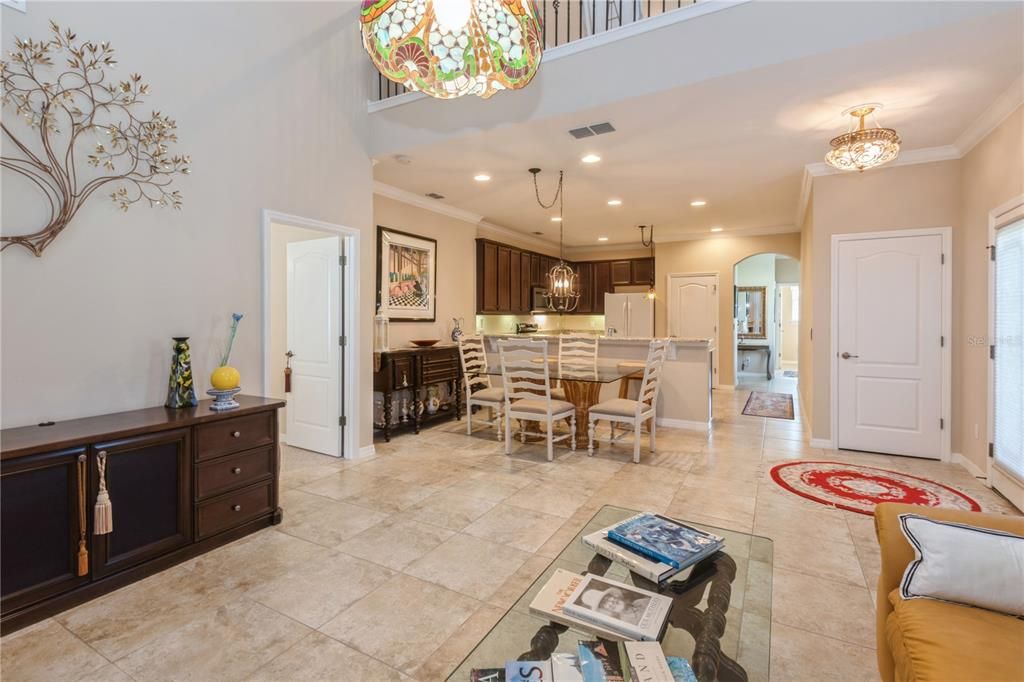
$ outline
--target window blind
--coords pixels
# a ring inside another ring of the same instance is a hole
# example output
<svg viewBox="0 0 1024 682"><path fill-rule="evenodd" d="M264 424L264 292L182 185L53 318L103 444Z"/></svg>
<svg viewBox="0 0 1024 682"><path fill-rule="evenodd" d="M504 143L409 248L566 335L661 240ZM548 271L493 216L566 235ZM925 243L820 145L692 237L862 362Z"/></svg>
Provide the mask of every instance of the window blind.
<svg viewBox="0 0 1024 682"><path fill-rule="evenodd" d="M995 338L991 341L995 346L994 372L994 456L996 464L1007 473L1024 483L1024 219L996 230L995 249L995 307L994 316Z"/></svg>

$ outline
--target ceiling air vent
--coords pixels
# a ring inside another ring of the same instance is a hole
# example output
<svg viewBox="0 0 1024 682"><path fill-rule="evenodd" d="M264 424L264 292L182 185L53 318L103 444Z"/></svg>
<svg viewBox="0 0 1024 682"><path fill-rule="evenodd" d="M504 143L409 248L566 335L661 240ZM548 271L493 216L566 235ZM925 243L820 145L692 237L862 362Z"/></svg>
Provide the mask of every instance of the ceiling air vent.
<svg viewBox="0 0 1024 682"><path fill-rule="evenodd" d="M613 125L608 122L604 122L570 130L569 134L575 138L580 139L596 135L600 135L613 132L616 130Z"/></svg>
<svg viewBox="0 0 1024 682"><path fill-rule="evenodd" d="M436 200L440 200L445 198L444 195L434 192L429 192L424 195L428 197Z"/></svg>

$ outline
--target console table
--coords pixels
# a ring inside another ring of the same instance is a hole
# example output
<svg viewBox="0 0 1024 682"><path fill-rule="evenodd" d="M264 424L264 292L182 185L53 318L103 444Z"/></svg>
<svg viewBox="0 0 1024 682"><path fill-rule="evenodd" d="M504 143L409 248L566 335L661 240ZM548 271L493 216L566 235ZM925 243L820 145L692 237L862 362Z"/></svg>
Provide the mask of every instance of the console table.
<svg viewBox="0 0 1024 682"><path fill-rule="evenodd" d="M439 419L458 419L461 414L461 366L458 347L453 345L385 351L375 355L374 391L383 393L383 424L374 427L383 434L385 441L389 442L392 430L411 427L418 434L422 424ZM434 384L445 384L449 386L455 409L443 409L432 415L417 409L416 403L419 399L420 390ZM411 414L407 422L392 426L392 394L409 388L413 398Z"/></svg>
<svg viewBox="0 0 1024 682"><path fill-rule="evenodd" d="M737 351L742 352L755 352L764 353L766 357L766 371L767 379L771 380L773 376L771 367L772 363L772 354L771 347L767 345L763 345L746 343L739 343L737 346Z"/></svg>
<svg viewBox="0 0 1024 682"><path fill-rule="evenodd" d="M196 407L177 410L160 407L0 431L0 628L5 634L118 588L272 524L281 523L282 512L278 505L279 448L277 410L286 404L281 400L239 395L240 408L225 412L212 412L206 399ZM103 465L112 508L112 532L94 535L93 511L100 485L100 461Z"/></svg>

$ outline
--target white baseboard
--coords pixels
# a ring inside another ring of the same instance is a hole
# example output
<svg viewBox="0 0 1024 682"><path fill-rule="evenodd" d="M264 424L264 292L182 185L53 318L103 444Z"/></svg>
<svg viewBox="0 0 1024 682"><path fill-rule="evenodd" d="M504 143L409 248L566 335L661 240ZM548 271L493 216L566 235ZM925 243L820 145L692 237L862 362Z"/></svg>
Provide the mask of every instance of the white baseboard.
<svg viewBox="0 0 1024 682"><path fill-rule="evenodd" d="M833 443L831 439L811 438L809 443L812 448L829 449L833 449Z"/></svg>
<svg viewBox="0 0 1024 682"><path fill-rule="evenodd" d="M970 460L960 453L955 452L951 454L951 463L958 464L967 470L970 474L976 478L987 478L987 474Z"/></svg>
<svg viewBox="0 0 1024 682"><path fill-rule="evenodd" d="M735 385L729 384L720 384L713 389L718 390L731 392L735 390Z"/></svg>
<svg viewBox="0 0 1024 682"><path fill-rule="evenodd" d="M362 459L371 457L375 456L375 447L373 443L361 447L358 452L351 457L346 458L348 459Z"/></svg>
<svg viewBox="0 0 1024 682"><path fill-rule="evenodd" d="M657 425L670 428L676 428L697 430L707 433L710 429L710 422L705 423L700 421L674 419L670 418L656 418Z"/></svg>

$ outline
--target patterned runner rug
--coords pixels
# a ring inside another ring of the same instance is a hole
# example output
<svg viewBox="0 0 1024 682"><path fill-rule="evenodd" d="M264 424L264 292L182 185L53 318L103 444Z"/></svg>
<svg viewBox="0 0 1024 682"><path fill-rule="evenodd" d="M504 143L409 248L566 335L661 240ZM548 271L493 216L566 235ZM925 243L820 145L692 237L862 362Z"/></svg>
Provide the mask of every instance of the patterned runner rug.
<svg viewBox="0 0 1024 682"><path fill-rule="evenodd" d="M973 499L960 491L931 480L893 471L865 466L823 461L805 461L801 460L777 465L771 469L771 477L778 485L795 494L824 505L872 516L876 504L890 502L975 511L981 511L980 505Z"/></svg>
<svg viewBox="0 0 1024 682"><path fill-rule="evenodd" d="M783 393L752 391L746 403L742 413L749 416L756 416L794 420L794 408L792 395Z"/></svg>

